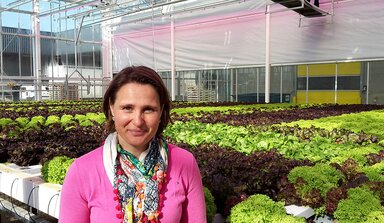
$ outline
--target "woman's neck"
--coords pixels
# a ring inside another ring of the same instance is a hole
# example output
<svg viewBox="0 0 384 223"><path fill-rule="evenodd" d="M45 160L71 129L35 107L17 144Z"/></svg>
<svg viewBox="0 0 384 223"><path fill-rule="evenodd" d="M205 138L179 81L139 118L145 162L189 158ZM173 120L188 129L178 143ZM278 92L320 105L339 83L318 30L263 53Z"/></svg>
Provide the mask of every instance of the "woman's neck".
<svg viewBox="0 0 384 223"><path fill-rule="evenodd" d="M120 146L121 149L130 153L136 157L138 159L140 159L141 154L144 152L148 149L148 145L142 148L138 148L134 147L131 145L124 143L124 141L123 140L119 140L118 142Z"/></svg>

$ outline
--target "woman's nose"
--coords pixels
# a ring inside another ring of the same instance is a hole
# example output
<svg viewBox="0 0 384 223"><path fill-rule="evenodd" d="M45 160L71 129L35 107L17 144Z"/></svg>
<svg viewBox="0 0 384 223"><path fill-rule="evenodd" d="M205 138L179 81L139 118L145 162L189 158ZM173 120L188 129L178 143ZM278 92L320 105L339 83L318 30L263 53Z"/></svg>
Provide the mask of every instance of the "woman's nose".
<svg viewBox="0 0 384 223"><path fill-rule="evenodd" d="M135 125L139 126L143 124L144 122L143 116L144 118L144 116L142 112L135 112L133 117L133 121Z"/></svg>

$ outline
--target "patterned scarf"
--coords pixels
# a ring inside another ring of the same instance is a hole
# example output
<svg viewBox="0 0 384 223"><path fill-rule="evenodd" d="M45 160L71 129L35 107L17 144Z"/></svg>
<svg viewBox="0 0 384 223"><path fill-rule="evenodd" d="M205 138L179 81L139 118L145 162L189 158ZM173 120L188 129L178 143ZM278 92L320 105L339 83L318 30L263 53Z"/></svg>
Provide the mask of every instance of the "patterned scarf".
<svg viewBox="0 0 384 223"><path fill-rule="evenodd" d="M160 206L162 202L162 197L160 196L160 192L165 179L165 174L167 169L168 159L168 151L167 144L164 138L155 137L150 143L149 150L143 162L139 161L134 155L124 150L118 144L118 152L115 165L114 184L116 199L119 203L116 207L117 210L122 212L117 215L118 218L123 218L123 223L150 222L159 222L158 217L160 213Z"/></svg>

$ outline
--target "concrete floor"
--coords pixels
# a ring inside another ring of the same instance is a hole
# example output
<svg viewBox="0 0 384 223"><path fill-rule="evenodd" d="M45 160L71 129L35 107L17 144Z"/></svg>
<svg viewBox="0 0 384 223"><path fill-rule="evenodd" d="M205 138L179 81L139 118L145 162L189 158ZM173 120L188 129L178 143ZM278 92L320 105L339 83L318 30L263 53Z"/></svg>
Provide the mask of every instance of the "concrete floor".
<svg viewBox="0 0 384 223"><path fill-rule="evenodd" d="M42 213L38 213L37 215L30 212L28 212L28 207L24 204L20 202L18 202L13 199L9 199L9 197L4 195L5 194L0 194L0 223L27 223L31 222L40 223L57 223L57 219L54 218L46 215L47 214Z"/></svg>
<svg viewBox="0 0 384 223"><path fill-rule="evenodd" d="M220 214L216 214L214 217L213 221L211 222L214 223L225 223L225 221L224 217Z"/></svg>
<svg viewBox="0 0 384 223"><path fill-rule="evenodd" d="M57 223L57 219L53 218L49 219L45 216L41 217L28 212L25 207L18 206L17 204L13 204L13 207L9 199L7 199L3 196L1 197L0 198L0 223L23 223L32 222L29 215L33 218L36 223ZM216 214L213 219L212 223L225 223L225 218L223 218L220 214ZM18 215L11 211L11 210L15 209L18 214Z"/></svg>
<svg viewBox="0 0 384 223"><path fill-rule="evenodd" d="M9 213L3 210L0 210L0 223L21 223L23 222L13 216Z"/></svg>

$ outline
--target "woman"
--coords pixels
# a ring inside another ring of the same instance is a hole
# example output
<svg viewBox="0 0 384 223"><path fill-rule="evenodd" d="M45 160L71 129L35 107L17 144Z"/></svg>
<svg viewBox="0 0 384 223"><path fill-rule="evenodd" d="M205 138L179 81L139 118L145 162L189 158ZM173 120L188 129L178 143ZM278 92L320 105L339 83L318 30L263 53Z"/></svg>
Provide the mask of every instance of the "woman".
<svg viewBox="0 0 384 223"><path fill-rule="evenodd" d="M107 119L107 129L110 133L106 139L104 145L89 153L75 160L69 169L65 178L61 194L60 223L91 222L109 223L118 222L128 223L135 222L156 222L169 223L188 222L195 223L206 222L205 209L205 203L200 173L196 161L191 153L166 142L162 134L170 119L170 104L169 95L159 75L153 70L143 66L125 68L114 78L104 96L103 103L103 110Z"/></svg>

